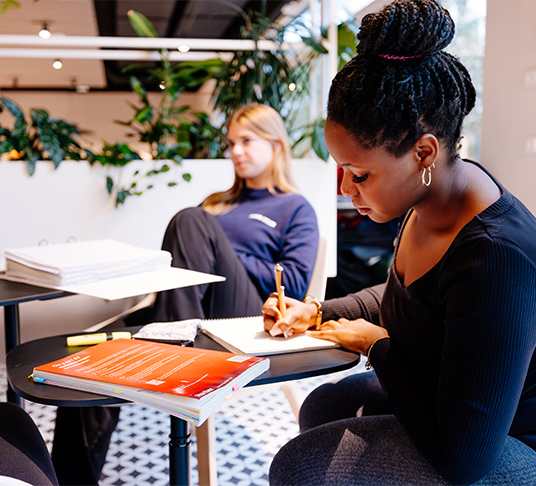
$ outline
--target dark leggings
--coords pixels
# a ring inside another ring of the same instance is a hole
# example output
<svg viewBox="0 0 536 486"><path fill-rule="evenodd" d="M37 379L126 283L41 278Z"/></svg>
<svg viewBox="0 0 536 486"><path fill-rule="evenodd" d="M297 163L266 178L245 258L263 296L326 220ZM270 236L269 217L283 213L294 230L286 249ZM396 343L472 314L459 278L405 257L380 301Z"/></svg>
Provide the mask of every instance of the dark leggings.
<svg viewBox="0 0 536 486"><path fill-rule="evenodd" d="M270 469L270 486L308 486L335 485L339 486L358 485L374 486L427 485L434 486L451 484L438 473L417 449L399 422L390 412L386 396L373 373L363 373L348 377L335 384L325 384L313 391L306 399L300 411L300 428L302 433L284 446L275 456ZM512 437L507 437L503 452L497 464L489 474L474 484L479 485L536 485L536 452L520 441Z"/></svg>
<svg viewBox="0 0 536 486"><path fill-rule="evenodd" d="M222 228L214 217L199 207L183 209L173 217L166 230L161 248L172 253L172 266L224 276L226 281L175 289L159 293L152 310L151 321L164 322L194 318L221 318L260 315L263 302L256 288L236 254Z"/></svg>
<svg viewBox="0 0 536 486"><path fill-rule="evenodd" d="M306 399L301 407L299 417L300 431L304 432L317 426L343 419L359 416L384 415L392 413L387 396L374 373L360 373L349 376L335 383L327 383L313 390Z"/></svg>

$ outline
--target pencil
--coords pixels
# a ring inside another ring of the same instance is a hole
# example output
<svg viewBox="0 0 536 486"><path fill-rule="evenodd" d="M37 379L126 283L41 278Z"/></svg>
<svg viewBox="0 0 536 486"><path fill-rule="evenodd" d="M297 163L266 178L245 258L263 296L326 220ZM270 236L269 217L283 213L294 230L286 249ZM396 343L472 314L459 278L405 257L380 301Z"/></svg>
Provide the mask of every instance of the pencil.
<svg viewBox="0 0 536 486"><path fill-rule="evenodd" d="M285 317L286 311L286 307L284 295L284 287L282 284L282 275L283 267L279 263L276 264L274 269L275 271L276 286L279 302L279 307L282 317Z"/></svg>

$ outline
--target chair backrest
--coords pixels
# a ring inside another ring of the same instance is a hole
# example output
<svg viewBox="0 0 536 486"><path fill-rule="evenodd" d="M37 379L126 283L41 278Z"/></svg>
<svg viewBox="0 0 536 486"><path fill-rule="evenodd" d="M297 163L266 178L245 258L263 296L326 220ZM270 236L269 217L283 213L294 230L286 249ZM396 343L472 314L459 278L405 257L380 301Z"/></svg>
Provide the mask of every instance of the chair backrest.
<svg viewBox="0 0 536 486"><path fill-rule="evenodd" d="M306 295L312 295L320 300L324 300L327 283L327 260L326 256L327 250L327 237L320 235L317 253L314 266L313 271Z"/></svg>

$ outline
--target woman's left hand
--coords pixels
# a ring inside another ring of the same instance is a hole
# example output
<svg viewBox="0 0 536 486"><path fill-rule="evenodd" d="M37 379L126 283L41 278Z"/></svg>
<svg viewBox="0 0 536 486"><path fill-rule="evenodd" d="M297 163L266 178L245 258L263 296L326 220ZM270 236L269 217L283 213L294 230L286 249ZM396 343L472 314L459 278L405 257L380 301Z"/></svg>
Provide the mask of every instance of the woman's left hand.
<svg viewBox="0 0 536 486"><path fill-rule="evenodd" d="M389 337L387 330L363 319L359 319L352 321L342 318L337 321L328 321L322 324L320 330L316 331L307 331L307 334L313 337L322 339L334 342L349 350L365 355L371 345L379 339Z"/></svg>

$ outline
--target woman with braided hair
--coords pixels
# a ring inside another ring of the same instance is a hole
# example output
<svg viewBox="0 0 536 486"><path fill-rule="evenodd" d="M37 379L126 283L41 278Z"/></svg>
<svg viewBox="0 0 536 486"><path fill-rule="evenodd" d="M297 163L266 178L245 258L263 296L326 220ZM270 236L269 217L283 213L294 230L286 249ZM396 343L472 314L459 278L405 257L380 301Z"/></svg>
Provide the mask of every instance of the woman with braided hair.
<svg viewBox="0 0 536 486"><path fill-rule="evenodd" d="M428 484L536 484L536 218L481 165L458 157L463 119L475 104L475 92L469 74L459 60L444 51L455 34L450 14L434 0L397 0L363 19L358 37L357 56L336 75L330 90L325 136L329 151L344 172L341 188L360 213L379 223L399 217L399 229L387 283L345 297L306 304L287 297L284 319L273 295L264 304L265 328L273 334L306 332L315 337L330 340L367 357L369 370L317 388L307 397L300 412L300 434L275 455L269 474L272 485L315 484L417 485Z"/></svg>

